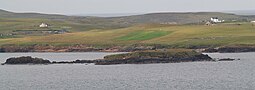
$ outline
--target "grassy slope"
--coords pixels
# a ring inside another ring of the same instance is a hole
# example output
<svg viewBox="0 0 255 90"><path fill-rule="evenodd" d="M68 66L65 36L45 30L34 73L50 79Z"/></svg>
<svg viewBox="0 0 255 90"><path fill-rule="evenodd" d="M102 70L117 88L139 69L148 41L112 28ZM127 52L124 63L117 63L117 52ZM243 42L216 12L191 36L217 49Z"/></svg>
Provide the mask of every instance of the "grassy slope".
<svg viewBox="0 0 255 90"><path fill-rule="evenodd" d="M227 24L222 24L213 26L195 25L181 25L177 26L157 25L140 25L132 27L122 29L104 30L95 30L58 35L42 36L31 36L23 38L18 38L0 39L1 45L6 44L18 44L22 45L39 44L52 44L59 45L82 44L87 44L99 46L102 45L120 45L143 44L156 44L173 45L177 47L203 46L211 46L234 45L238 45L242 44L249 45L255 45L255 26L253 26L249 23L244 23L240 25L225 23Z"/></svg>
<svg viewBox="0 0 255 90"><path fill-rule="evenodd" d="M124 58L128 59L129 58L141 58L141 56L146 58L147 56L147 58L150 57L164 58L169 57L167 58L171 57L176 56L174 57L179 57L192 56L202 54L197 52L196 52L192 50L186 49L167 49L165 50L152 50L140 51L129 53L124 54L110 55L104 57L105 60L119 60L117 59L122 60Z"/></svg>
<svg viewBox="0 0 255 90"><path fill-rule="evenodd" d="M40 30L43 28L39 28L39 26L42 22L50 24L52 26L51 29L55 29L66 28L71 31L74 32L83 31L90 30L85 28L89 28L88 26L84 24L76 23L65 21L59 21L47 19L41 19L25 18L14 18L12 19L8 18L10 19L4 18L0 18L0 33L9 33L15 30Z"/></svg>
<svg viewBox="0 0 255 90"><path fill-rule="evenodd" d="M129 33L126 35L119 38L117 39L120 40L126 41L135 40L148 40L159 37L164 36L170 33L171 32L163 31L136 31L138 32L133 32Z"/></svg>

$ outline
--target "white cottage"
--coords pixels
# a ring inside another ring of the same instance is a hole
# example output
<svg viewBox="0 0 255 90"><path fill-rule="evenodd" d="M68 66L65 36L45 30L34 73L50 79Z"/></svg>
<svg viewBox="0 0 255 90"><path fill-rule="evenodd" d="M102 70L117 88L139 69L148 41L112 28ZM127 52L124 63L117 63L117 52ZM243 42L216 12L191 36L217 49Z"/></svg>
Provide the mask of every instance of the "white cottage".
<svg viewBox="0 0 255 90"><path fill-rule="evenodd" d="M40 28L45 28L49 26L49 25L45 23L41 23L43 24L39 25Z"/></svg>
<svg viewBox="0 0 255 90"><path fill-rule="evenodd" d="M215 23L219 23L225 21L223 20L219 20L219 18L217 17L212 17L211 20L211 22Z"/></svg>

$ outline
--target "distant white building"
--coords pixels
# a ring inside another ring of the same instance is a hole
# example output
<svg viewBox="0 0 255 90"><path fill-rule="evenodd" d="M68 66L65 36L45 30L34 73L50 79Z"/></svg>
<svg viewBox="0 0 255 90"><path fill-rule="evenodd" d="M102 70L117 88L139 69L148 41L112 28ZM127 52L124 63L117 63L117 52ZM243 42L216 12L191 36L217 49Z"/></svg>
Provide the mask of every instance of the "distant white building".
<svg viewBox="0 0 255 90"><path fill-rule="evenodd" d="M212 17L211 20L211 22L216 23L220 23L225 21L223 20L219 20L219 18L217 17Z"/></svg>
<svg viewBox="0 0 255 90"><path fill-rule="evenodd" d="M43 24L39 25L40 28L45 28L49 26L49 25L45 23L41 23Z"/></svg>

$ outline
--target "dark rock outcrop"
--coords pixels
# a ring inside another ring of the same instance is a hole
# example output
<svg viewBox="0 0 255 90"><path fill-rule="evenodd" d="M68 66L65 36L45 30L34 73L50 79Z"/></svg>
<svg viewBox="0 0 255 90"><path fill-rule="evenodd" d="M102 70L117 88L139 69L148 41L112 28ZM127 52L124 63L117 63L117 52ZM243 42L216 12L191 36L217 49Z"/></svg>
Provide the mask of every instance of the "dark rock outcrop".
<svg viewBox="0 0 255 90"><path fill-rule="evenodd" d="M234 61L236 59L226 58L222 58L224 59L220 59L217 61Z"/></svg>
<svg viewBox="0 0 255 90"><path fill-rule="evenodd" d="M33 58L29 56L22 56L24 57L11 58L7 59L5 63L3 64L50 64L51 62L49 60L45 60L40 58Z"/></svg>
<svg viewBox="0 0 255 90"><path fill-rule="evenodd" d="M56 62L58 61L53 61L52 64L79 64L90 63L94 63L96 61L92 60L76 60L74 61L62 61Z"/></svg>

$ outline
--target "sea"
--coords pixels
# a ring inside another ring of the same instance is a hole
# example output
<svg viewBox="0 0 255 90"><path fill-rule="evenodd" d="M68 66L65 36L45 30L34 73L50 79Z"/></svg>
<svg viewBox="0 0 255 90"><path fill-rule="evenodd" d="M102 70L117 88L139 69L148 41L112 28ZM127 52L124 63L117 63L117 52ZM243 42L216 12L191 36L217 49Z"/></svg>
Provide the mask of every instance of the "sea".
<svg viewBox="0 0 255 90"><path fill-rule="evenodd" d="M249 53L203 53L207 54L213 58L228 58L241 59L234 61L208 62L209 61L201 62L168 63L156 64L137 64L105 65L83 64L65 64L43 65L0 65L0 90L255 90L255 55L254 51ZM81 60L102 59L104 56L114 54L121 54L119 53L91 52L85 52L83 53L0 53L0 63L4 63L7 58L13 57L26 56L30 56L47 59L53 61L71 61L79 59Z"/></svg>

